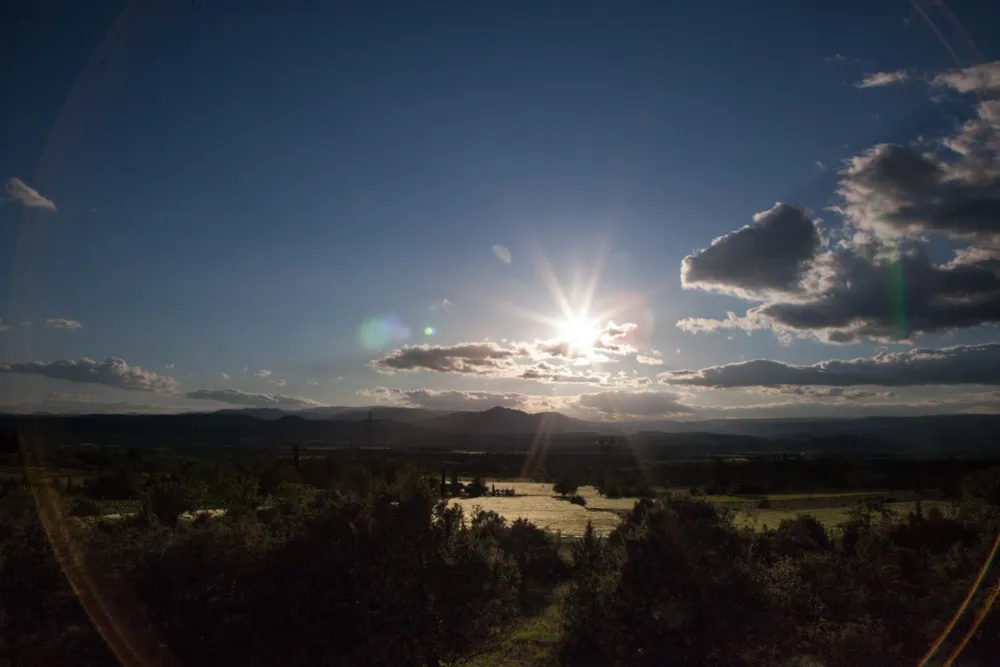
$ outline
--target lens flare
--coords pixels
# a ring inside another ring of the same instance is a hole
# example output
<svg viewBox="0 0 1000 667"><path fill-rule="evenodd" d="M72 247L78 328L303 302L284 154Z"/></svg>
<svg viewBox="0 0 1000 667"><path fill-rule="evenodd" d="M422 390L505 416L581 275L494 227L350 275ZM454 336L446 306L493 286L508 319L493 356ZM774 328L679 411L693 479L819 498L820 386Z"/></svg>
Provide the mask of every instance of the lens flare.
<svg viewBox="0 0 1000 667"><path fill-rule="evenodd" d="M430 326L426 326L423 331L426 337L427 336L432 336L436 334L436 330L434 327Z"/></svg>
<svg viewBox="0 0 1000 667"><path fill-rule="evenodd" d="M377 350L382 349L392 344L404 342L410 338L411 330L394 314L389 314L378 317L368 318L362 323L358 330L359 341L366 350Z"/></svg>

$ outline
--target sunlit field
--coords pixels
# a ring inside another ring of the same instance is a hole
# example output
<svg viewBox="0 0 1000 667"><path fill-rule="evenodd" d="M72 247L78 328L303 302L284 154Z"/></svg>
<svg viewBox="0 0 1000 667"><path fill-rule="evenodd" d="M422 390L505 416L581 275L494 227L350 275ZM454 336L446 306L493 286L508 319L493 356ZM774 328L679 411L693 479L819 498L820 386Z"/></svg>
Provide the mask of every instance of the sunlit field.
<svg viewBox="0 0 1000 667"><path fill-rule="evenodd" d="M468 517L476 507L496 512L510 521L522 518L548 530L570 536L582 535L589 519L599 534L607 534L619 524L620 516L611 510L627 510L632 508L635 499L603 499L593 487L580 487L579 492L587 501L587 507L575 505L553 493L552 484L529 482L497 482L487 479L487 486L494 483L497 488L514 489L517 495L510 497L457 498L450 501L462 506Z"/></svg>
<svg viewBox="0 0 1000 667"><path fill-rule="evenodd" d="M581 486L577 491L586 501L586 507L573 504L555 494L550 483L487 480L487 487L494 483L498 489L514 488L516 495L512 497L455 498L449 502L461 505L468 516L477 507L496 512L511 522L521 517L548 530L568 536L581 536L589 519L600 535L607 535L618 525L623 514L632 509L637 498L604 498L593 486ZM870 492L822 492L814 494L800 493L763 495L773 503L797 501L819 506L792 508L759 509L754 506L761 499L738 496L701 496L696 499L733 509L737 524L753 527L758 530L777 527L783 519L793 519L802 514L812 515L829 528L846 521L855 504L859 500L889 495ZM889 502L889 509L903 517L915 508L916 501ZM921 504L924 512L936 507L945 512L950 511L951 503L935 500L925 500ZM669 494L691 498L685 491L671 490Z"/></svg>

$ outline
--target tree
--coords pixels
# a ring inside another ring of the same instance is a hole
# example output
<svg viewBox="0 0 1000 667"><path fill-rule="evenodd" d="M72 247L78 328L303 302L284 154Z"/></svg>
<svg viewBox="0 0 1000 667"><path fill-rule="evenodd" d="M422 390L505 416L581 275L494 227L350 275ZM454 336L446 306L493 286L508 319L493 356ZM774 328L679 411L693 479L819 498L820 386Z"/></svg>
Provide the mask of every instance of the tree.
<svg viewBox="0 0 1000 667"><path fill-rule="evenodd" d="M563 497L565 497L576 492L578 488L578 484L568 478L565 477L558 480L553 486L553 491Z"/></svg>

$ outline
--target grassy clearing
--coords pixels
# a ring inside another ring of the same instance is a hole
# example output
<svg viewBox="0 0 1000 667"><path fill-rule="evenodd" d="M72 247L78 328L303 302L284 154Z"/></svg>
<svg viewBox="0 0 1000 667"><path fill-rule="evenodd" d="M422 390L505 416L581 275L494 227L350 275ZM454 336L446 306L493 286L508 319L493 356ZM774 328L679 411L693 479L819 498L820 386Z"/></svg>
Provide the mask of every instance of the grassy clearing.
<svg viewBox="0 0 1000 667"><path fill-rule="evenodd" d="M495 483L498 489L514 489L517 495L510 497L485 496L477 498L457 498L449 501L458 504L469 514L477 507L496 512L510 521L523 518L542 528L569 536L582 535L589 520L593 522L594 527L601 535L610 533L621 521L618 512L631 510L636 498L607 499L600 496L595 488L590 486L581 487L578 491L587 501L587 507L572 504L553 493L551 483L501 481L494 482L487 479L487 486Z"/></svg>
<svg viewBox="0 0 1000 667"><path fill-rule="evenodd" d="M737 512L736 521L738 525L751 526L760 532L767 528L777 528L781 521L787 519L794 519L801 515L806 514L813 516L828 528L834 527L848 519L853 506L835 506L837 507L813 508L804 510L784 509L753 509ZM915 509L916 501L889 503L889 508L898 514L904 516ZM945 501L925 500L921 502L923 511L929 511L932 507L936 507L945 513L951 512L952 504Z"/></svg>
<svg viewBox="0 0 1000 667"><path fill-rule="evenodd" d="M473 667L546 667L558 665L557 652L562 633L561 616L561 604L566 591L565 583L551 591L545 605L535 613L523 616L517 623L510 634L499 645L463 664Z"/></svg>
<svg viewBox="0 0 1000 667"><path fill-rule="evenodd" d="M102 515L114 514L123 515L138 513L141 509L142 503L140 500L97 500L96 503Z"/></svg>

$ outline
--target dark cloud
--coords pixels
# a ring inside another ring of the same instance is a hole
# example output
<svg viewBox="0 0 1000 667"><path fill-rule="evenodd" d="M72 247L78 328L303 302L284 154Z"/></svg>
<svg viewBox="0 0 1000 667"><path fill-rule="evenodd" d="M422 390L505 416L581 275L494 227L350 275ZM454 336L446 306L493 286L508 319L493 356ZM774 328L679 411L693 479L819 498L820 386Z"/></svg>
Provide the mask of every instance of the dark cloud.
<svg viewBox="0 0 1000 667"><path fill-rule="evenodd" d="M821 248L822 238L816 224L803 209L780 203L771 209L755 215L753 224L715 239L709 247L684 258L681 269L681 281L684 288L697 288L728 293L751 298L770 291L793 292L798 290L811 261Z"/></svg>
<svg viewBox="0 0 1000 667"><path fill-rule="evenodd" d="M874 391L866 389L854 389L842 387L795 386L783 385L775 387L759 387L754 390L769 395L794 396L814 400L822 400L857 401L869 399L890 399L895 397L894 392L882 391Z"/></svg>
<svg viewBox="0 0 1000 667"><path fill-rule="evenodd" d="M406 346L372 362L372 366L380 372L389 373L397 371L415 371L422 370L449 373L484 375L499 375L512 370L517 357L530 355L528 351L520 348L506 347L490 342L466 343L449 346L423 345Z"/></svg>
<svg viewBox="0 0 1000 667"><path fill-rule="evenodd" d="M829 360L810 365L794 365L772 360L755 360L728 364L697 370L671 371L660 375L664 383L720 388L799 386L830 386L843 387L865 385L896 387L930 385L958 385L965 384L1000 385L1000 342L979 345L966 345L935 349L920 348L898 353L885 352L874 356L847 360Z"/></svg>
<svg viewBox="0 0 1000 667"><path fill-rule="evenodd" d="M129 366L123 359L111 357L99 362L84 357L78 360L62 360L50 362L29 362L0 365L0 373L31 374L74 382L98 384L116 388L141 391L176 392L180 386L172 377L159 375L136 366Z"/></svg>
<svg viewBox="0 0 1000 667"><path fill-rule="evenodd" d="M677 395L664 391L646 391L610 390L604 392L580 395L576 399L576 405L582 409L599 412L604 418L611 417L622 419L637 417L648 418L657 417L690 416L693 412L692 408L681 403Z"/></svg>
<svg viewBox="0 0 1000 667"><path fill-rule="evenodd" d="M16 202L28 208L36 208L54 212L56 209L54 202L46 198L18 178L11 178L7 181L5 189L6 193L4 199Z"/></svg>
<svg viewBox="0 0 1000 667"><path fill-rule="evenodd" d="M184 394L188 399L209 400L234 405L260 407L313 407L322 406L323 404L307 398L277 394L263 393L251 393L233 389L201 389Z"/></svg>
<svg viewBox="0 0 1000 667"><path fill-rule="evenodd" d="M65 329L74 329L81 328L82 324L76 320L61 318L52 318L44 321L44 326L48 328Z"/></svg>
<svg viewBox="0 0 1000 667"><path fill-rule="evenodd" d="M934 233L957 239L989 240L1000 233L1000 173L994 152L988 162L983 155L966 157L950 164L935 155L921 152L910 147L883 144L874 147L862 155L854 158L844 173L838 189L845 203L840 208L850 221L862 228L867 228L887 237ZM965 146L971 138L964 132L953 139L953 147Z"/></svg>

